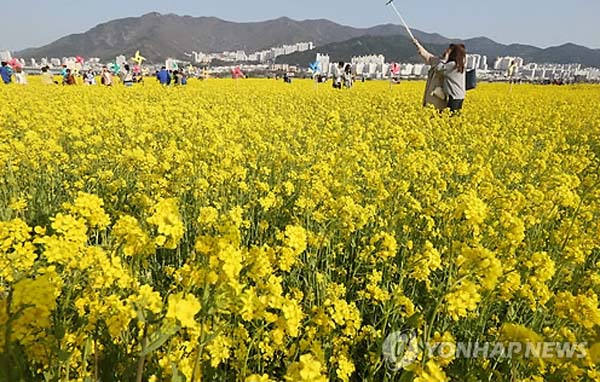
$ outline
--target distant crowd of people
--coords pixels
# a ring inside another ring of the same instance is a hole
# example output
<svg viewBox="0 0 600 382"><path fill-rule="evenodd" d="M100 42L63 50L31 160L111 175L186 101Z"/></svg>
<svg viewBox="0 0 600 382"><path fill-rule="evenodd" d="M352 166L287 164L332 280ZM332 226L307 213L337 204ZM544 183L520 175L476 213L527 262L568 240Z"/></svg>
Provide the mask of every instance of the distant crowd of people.
<svg viewBox="0 0 600 382"><path fill-rule="evenodd" d="M460 111L463 106L467 90L475 86L468 84L466 65L466 49L464 44L452 44L438 57L425 49L417 40L413 39L415 47L425 63L431 66L427 80L423 102L424 106L432 105L439 110L449 109L453 112ZM127 64L117 70L104 66L100 75L100 81L102 85L109 87L115 85L114 76L119 77L121 83L128 88L144 81L144 77L138 67L134 70ZM162 86L178 86L187 84L187 76L184 71L169 70L164 66L159 70L155 72L155 78ZM334 68L333 77L333 87L337 89L352 88L354 81L351 65L341 62ZM28 83L26 75L21 67L16 67L14 71L6 62L1 62L0 77L5 84L11 84L13 75L15 83L24 85ZM75 73L64 65L60 73L62 85L68 86L77 85ZM41 71L42 84L53 85L60 84L50 72L48 67L43 67ZM96 85L96 73L87 70L81 76L85 85ZM287 83L291 83L291 77L286 74L283 79ZM321 81L320 77L315 79Z"/></svg>
<svg viewBox="0 0 600 382"><path fill-rule="evenodd" d="M60 72L60 81L56 81L56 76L52 74L48 66L42 67L40 75L42 84L47 85L63 85L68 86L77 85L77 81L76 77L80 76L84 85L97 85L97 78L99 75L101 85L111 88L115 83L115 77L119 77L120 83L127 87L131 87L135 84L141 84L144 80L144 76L141 72L133 70L127 63L123 68L116 72L104 66L99 74L91 70L78 73L71 69L63 66ZM187 75L184 71L174 70L168 70L163 66L160 70L155 72L155 77L160 84L165 86L176 85L187 85L188 80ZM23 85L28 85L27 76L21 67L12 68L7 62L1 62L0 73L0 78L4 84L9 84L13 83Z"/></svg>
<svg viewBox="0 0 600 382"><path fill-rule="evenodd" d="M9 66L7 62L1 62L0 71L0 78L4 84L8 84L12 82L12 76L14 75L15 79L15 83L25 85L28 83L26 75L23 71L22 68L18 67L13 71L11 67Z"/></svg>
<svg viewBox="0 0 600 382"><path fill-rule="evenodd" d="M155 75L159 83L164 86L170 86L171 84L176 85L187 85L187 76L185 72L177 70L171 70L173 71L168 70L164 65L160 70L155 73Z"/></svg>

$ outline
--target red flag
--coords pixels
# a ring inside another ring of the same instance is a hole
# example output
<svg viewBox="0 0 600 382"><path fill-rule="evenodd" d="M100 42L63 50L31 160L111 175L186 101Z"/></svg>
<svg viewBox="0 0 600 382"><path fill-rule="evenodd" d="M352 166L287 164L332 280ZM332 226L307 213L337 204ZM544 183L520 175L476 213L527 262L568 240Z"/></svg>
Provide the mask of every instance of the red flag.
<svg viewBox="0 0 600 382"><path fill-rule="evenodd" d="M232 72L232 77L235 79L242 78L244 77L244 73L242 71L239 67L235 67L237 68L232 69L231 74Z"/></svg>

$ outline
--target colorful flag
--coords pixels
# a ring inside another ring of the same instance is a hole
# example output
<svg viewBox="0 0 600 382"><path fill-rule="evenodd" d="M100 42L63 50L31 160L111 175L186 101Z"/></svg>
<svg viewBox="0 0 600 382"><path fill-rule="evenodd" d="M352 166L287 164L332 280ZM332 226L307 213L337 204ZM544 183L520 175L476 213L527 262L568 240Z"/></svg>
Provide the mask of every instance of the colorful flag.
<svg viewBox="0 0 600 382"><path fill-rule="evenodd" d="M232 78L236 79L245 77L244 76L244 74L242 71L239 67L235 67L231 72L232 74Z"/></svg>
<svg viewBox="0 0 600 382"><path fill-rule="evenodd" d="M313 74L317 74L320 70L319 69L320 63L319 61L315 61L315 62L309 64L309 67Z"/></svg>
<svg viewBox="0 0 600 382"><path fill-rule="evenodd" d="M12 67L12 69L16 70L18 68L22 68L22 64L21 63L18 59L14 58L12 58L9 62L8 60L8 65Z"/></svg>
<svg viewBox="0 0 600 382"><path fill-rule="evenodd" d="M114 75L118 75L120 73L121 69L120 65L115 62L112 63L108 65L108 66L111 71Z"/></svg>
<svg viewBox="0 0 600 382"><path fill-rule="evenodd" d="M142 64L146 59L145 57L141 56L140 51L138 50L135 55L132 59L132 61L138 65L142 65Z"/></svg>

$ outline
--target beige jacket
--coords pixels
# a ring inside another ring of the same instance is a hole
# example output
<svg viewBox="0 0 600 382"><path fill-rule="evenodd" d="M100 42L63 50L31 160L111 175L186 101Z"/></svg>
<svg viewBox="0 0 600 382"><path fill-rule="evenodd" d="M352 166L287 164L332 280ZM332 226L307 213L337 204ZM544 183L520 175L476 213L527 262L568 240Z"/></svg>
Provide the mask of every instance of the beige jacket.
<svg viewBox="0 0 600 382"><path fill-rule="evenodd" d="M440 63L441 59L438 57L433 57L428 60L427 64L432 66L429 71L426 84L424 97L423 104L425 107L429 105L433 105L436 109L440 110L444 110L447 106L447 101L432 94L436 88L444 88L444 74L436 70L436 66Z"/></svg>
<svg viewBox="0 0 600 382"><path fill-rule="evenodd" d="M443 74L436 70L437 65L441 62L441 59L430 53L416 40L413 41L416 46L419 53L427 65L431 65L428 74L423 103L424 106L433 105L436 109L441 110L445 109L447 106L447 101L433 94L435 88L444 88L444 78Z"/></svg>

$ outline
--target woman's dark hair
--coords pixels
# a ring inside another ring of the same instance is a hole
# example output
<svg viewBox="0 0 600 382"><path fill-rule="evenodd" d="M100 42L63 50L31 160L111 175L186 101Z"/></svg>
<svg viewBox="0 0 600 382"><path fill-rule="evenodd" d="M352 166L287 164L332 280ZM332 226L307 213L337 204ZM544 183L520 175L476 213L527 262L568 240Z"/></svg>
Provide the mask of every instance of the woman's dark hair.
<svg viewBox="0 0 600 382"><path fill-rule="evenodd" d="M450 62L456 62L456 70L460 73L464 73L466 64L466 49L464 44L450 44L450 52L448 60Z"/></svg>

